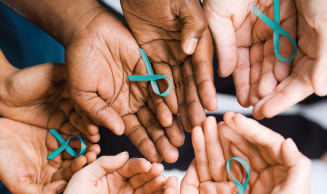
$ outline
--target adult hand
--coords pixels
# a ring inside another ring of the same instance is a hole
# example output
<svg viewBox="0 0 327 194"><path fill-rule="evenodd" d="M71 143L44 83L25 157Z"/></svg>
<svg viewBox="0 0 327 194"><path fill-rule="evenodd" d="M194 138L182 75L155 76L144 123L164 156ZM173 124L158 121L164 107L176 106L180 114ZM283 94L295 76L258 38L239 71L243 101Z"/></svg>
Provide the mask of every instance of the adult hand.
<svg viewBox="0 0 327 194"><path fill-rule="evenodd" d="M327 59L325 54L327 50L327 37L325 32L327 28L327 25L325 21L325 11L327 7L323 1L315 0L317 1L307 1L297 0L296 4L298 11L298 23L297 27L298 45L298 54L294 60L291 74L276 87L273 91L254 106L253 114L256 118L260 119L264 117L270 118L286 110L315 92L318 95L323 96L327 95L327 81L326 71L327 69L325 63Z"/></svg>
<svg viewBox="0 0 327 194"><path fill-rule="evenodd" d="M300 152L292 139L285 139L277 133L261 125L256 121L249 119L242 115L229 112L227 112L224 116L225 123L221 123L218 125L221 141L223 147L225 159L228 159L235 156L243 158L250 165L251 171L249 186L252 193L278 193L286 194L304 193L302 194L310 193L311 173L311 161ZM242 173L241 168L238 173Z"/></svg>
<svg viewBox="0 0 327 194"><path fill-rule="evenodd" d="M144 159L140 158L127 159L129 158L128 152L124 152L115 156L104 156L95 161L78 172L74 174L67 187L64 194L73 194L77 193L84 194L94 193L101 194L116 194L120 193L129 194L151 194L161 190L164 188L166 180L162 173L164 169L162 165L156 163L152 164Z"/></svg>
<svg viewBox="0 0 327 194"><path fill-rule="evenodd" d="M194 126L200 126L205 119L205 110L214 111L218 108L216 93L213 81L213 70L212 65L213 49L211 36L207 24L201 5L200 1L196 0L191 0L187 1L181 0L174 1L164 0L153 1L149 0L145 1L137 0L121 0L121 5L126 19L138 43L146 52L152 64L155 73L165 75L175 83L173 91L164 99L152 94L152 97L158 114L164 110L169 109L173 115L180 113L180 117L185 130L190 132ZM161 90L167 89L167 83L160 81L159 86ZM166 126L172 123L168 120L159 119L162 125ZM192 55L192 57L187 58L188 55Z"/></svg>
<svg viewBox="0 0 327 194"><path fill-rule="evenodd" d="M9 190L13 193L22 193L27 194L44 193L55 194L63 191L68 181L74 173L81 169L85 164L90 163L95 160L100 151L100 147L97 145L90 145L90 142L87 142L88 147L85 154L74 159L65 151L52 160L48 160L47 157L50 154L60 146L56 139L49 133L47 129L40 128L3 118L0 121L0 155L0 179ZM80 141L74 138L70 141L69 145L78 152L80 148ZM65 140L66 140L70 137L66 135L62 135Z"/></svg>
<svg viewBox="0 0 327 194"><path fill-rule="evenodd" d="M273 45L273 30L269 27L253 13L253 5L257 6L262 12L272 19L274 18L274 10L273 1L253 0L227 0L223 1L215 0L204 0L203 8L209 24L216 45L220 76L225 77L233 73L234 80L238 102L245 107L256 104L261 98L273 91L277 83L285 79L289 74L291 67L291 62L286 63L279 61L275 55ZM281 27L284 29L296 40L296 9L294 1L280 1L280 11ZM282 57L289 58L293 52L293 46L290 40L283 36L280 36L280 53Z"/></svg>
<svg viewBox="0 0 327 194"><path fill-rule="evenodd" d="M149 82L130 82L127 75L147 75L146 69L138 50L139 47L133 36L123 23L102 8L96 16L92 20L86 28L76 33L66 49L66 60L68 71L68 80L71 96L87 115L96 123L109 128L115 133L119 135L125 133L141 152L142 154L152 162L160 162L163 158L168 162L175 162L178 158L178 151L176 147L182 145L184 141L184 135L177 116L171 117L172 121L169 126L163 127L158 121L155 115L150 108L153 108L153 102L149 96ZM164 117L169 110L160 112Z"/></svg>
<svg viewBox="0 0 327 194"><path fill-rule="evenodd" d="M52 63L48 63L31 67L21 70L19 70L10 65L3 54L0 49L0 62L2 70L0 86L1 90L0 97L0 114L6 117L17 121L47 129L55 128L61 133L68 135L82 135L87 137L93 143L99 141L98 127L86 116L82 118L80 115L81 111L79 107L74 105L69 95L65 78L66 77L64 64Z"/></svg>

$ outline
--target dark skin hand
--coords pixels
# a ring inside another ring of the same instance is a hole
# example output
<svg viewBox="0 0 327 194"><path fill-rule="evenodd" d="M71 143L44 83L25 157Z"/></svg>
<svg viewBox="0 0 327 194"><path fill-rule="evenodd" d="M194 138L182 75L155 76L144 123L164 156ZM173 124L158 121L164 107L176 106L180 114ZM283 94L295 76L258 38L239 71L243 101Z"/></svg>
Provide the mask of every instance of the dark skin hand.
<svg viewBox="0 0 327 194"><path fill-rule="evenodd" d="M170 78L175 84L173 91L164 99L153 94L151 95L154 103L154 111L159 115L166 110L170 110L165 117L158 117L160 122L163 126L168 126L172 124L171 115L180 113L180 117L185 131L191 131L194 126L200 126L205 118L205 110L214 111L218 108L215 88L213 82L213 70L212 66L213 50L212 38L199 0L190 0L186 1L182 0L173 1L165 0L154 1L128 0L121 0L121 5L126 19L132 32L138 43L146 52L153 67L155 73L164 75ZM159 81L159 87L163 92L167 87L167 82ZM192 55L192 57L187 56Z"/></svg>
<svg viewBox="0 0 327 194"><path fill-rule="evenodd" d="M164 127L158 121L156 116L151 109L154 103L150 96L150 90L149 82L130 82L127 75L147 75L144 63L138 51L139 46L130 32L121 22L104 9L101 9L96 17L95 16L87 27L75 35L66 50L66 59L70 92L74 100L82 109L96 123L107 127L118 135L125 134L134 143L144 156L152 162L160 162L163 158L168 162L175 162L178 157L178 152L176 146L182 145L184 141L184 135L177 116L173 116L171 125ZM160 114L164 115L170 110L165 110Z"/></svg>
<svg viewBox="0 0 327 194"><path fill-rule="evenodd" d="M91 143L87 141L86 142L88 146L85 155L74 158L65 151L52 160L48 160L47 157L49 155L60 146L57 140L49 133L47 129L40 128L3 118L0 121L0 152L1 156L0 161L0 179L9 190L13 193L19 193L30 194L39 193L56 194L63 191L73 174L81 169L85 164L93 162L96 158L100 151L100 147L97 145L91 145ZM69 145L79 153L80 145L79 139L74 138L70 141ZM61 134L66 141L70 136Z"/></svg>
<svg viewBox="0 0 327 194"><path fill-rule="evenodd" d="M31 67L21 70L17 69L10 65L1 51L0 52L0 63L2 68L3 76L0 76L2 80L0 84L1 88L0 101L0 114L8 118L21 122L40 127L50 129L54 128L64 134L71 135L82 135L94 143L99 141L98 127L87 117L81 117L79 107L75 106L69 95L65 78L65 68L64 64L52 63L48 63Z"/></svg>

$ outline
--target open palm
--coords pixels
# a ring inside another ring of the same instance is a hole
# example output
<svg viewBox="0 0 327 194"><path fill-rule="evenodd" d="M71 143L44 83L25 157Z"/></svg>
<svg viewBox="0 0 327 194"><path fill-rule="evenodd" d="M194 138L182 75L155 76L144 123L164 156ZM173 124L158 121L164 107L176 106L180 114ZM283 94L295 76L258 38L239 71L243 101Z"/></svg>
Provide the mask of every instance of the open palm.
<svg viewBox="0 0 327 194"><path fill-rule="evenodd" d="M40 128L21 123L7 119L2 118L0 121L1 130L0 137L0 151L1 155L0 164L0 178L7 188L13 193L48 193L55 194L62 191L73 174L82 168L85 164L90 163L95 160L100 151L99 145L93 145L88 147L85 154L74 159L66 152L60 153L57 157L52 160L48 160L46 157L59 147L57 140L49 133L47 129ZM80 149L80 141L74 138L69 145L73 148ZM69 139L68 135L62 135L65 140ZM90 145L89 141L87 144Z"/></svg>

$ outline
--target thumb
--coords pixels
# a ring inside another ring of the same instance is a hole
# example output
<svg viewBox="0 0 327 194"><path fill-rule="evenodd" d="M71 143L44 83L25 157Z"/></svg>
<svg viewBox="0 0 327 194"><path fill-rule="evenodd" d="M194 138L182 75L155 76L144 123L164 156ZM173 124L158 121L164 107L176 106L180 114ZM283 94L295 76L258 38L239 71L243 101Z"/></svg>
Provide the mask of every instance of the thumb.
<svg viewBox="0 0 327 194"><path fill-rule="evenodd" d="M283 143L282 148L282 153L285 165L285 166L289 168L287 177L285 183L285 184L281 193L310 193L311 177L311 161L300 152L299 151L296 145L292 139L289 138Z"/></svg>
<svg viewBox="0 0 327 194"><path fill-rule="evenodd" d="M187 1L181 1L181 3L179 11L179 16L182 21L183 25L181 32L181 43L184 53L191 55L194 53L197 46L198 41L201 39L202 35L204 32L208 27L208 25L199 0L191 0Z"/></svg>
<svg viewBox="0 0 327 194"><path fill-rule="evenodd" d="M31 193L50 194L55 194L63 192L67 185L67 182L63 180L59 180L61 181L56 181L45 185L36 183L29 184L27 190L30 192L27 192L33 194Z"/></svg>
<svg viewBox="0 0 327 194"><path fill-rule="evenodd" d="M178 178L175 176L171 176L173 177L169 177L167 180L165 188L164 194L180 194L180 190L178 188Z"/></svg>
<svg viewBox="0 0 327 194"><path fill-rule="evenodd" d="M129 158L129 154L127 152L123 152L115 156L103 156L98 159L92 163L85 167L83 169L76 173L78 177L83 177L89 179L87 180L91 182L95 182L97 181L108 173L113 172L125 165Z"/></svg>

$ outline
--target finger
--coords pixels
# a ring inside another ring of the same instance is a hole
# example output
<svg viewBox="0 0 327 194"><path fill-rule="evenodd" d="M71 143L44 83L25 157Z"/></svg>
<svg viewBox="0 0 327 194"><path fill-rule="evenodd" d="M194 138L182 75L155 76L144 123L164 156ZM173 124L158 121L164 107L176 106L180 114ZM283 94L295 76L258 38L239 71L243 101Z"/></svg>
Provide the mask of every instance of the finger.
<svg viewBox="0 0 327 194"><path fill-rule="evenodd" d="M206 116L205 111L202 105L198 94L195 77L194 72L192 65L192 61L191 58L187 58L184 64L183 70L184 74L185 87L186 101L187 106L188 110L188 115L191 123L193 127L198 126L202 126L202 122L205 120Z"/></svg>
<svg viewBox="0 0 327 194"><path fill-rule="evenodd" d="M152 166L151 170L147 173L139 174L134 176L129 179L130 184L134 187L132 188L138 188L142 186L148 182L152 180L156 177L160 176L164 170L164 169L163 165L159 163L153 163Z"/></svg>
<svg viewBox="0 0 327 194"><path fill-rule="evenodd" d="M105 127L109 129L114 133L117 135L121 135L124 133L125 127L120 115L104 101L95 93L91 92L87 93L84 93L72 91L72 96L78 96L78 98L74 99L78 106L80 106L83 112L87 113L88 117L97 124ZM84 99L89 99L87 100Z"/></svg>
<svg viewBox="0 0 327 194"><path fill-rule="evenodd" d="M297 147L292 139L288 139L283 143L282 148L282 150L283 156L285 160L285 165L290 168L287 176L283 191L285 193L295 192L300 193L310 193L311 172L311 168L312 164L310 160L301 153L299 152Z"/></svg>
<svg viewBox="0 0 327 194"><path fill-rule="evenodd" d="M206 152L205 140L203 132L201 127L195 127L192 131L192 142L194 149L195 156L197 167L198 172L200 180L200 182L212 181L214 179L213 178L210 171L209 164L208 156Z"/></svg>
<svg viewBox="0 0 327 194"><path fill-rule="evenodd" d="M58 170L58 174L60 172L61 176L62 174L62 179L69 181L73 175L75 173L81 169L83 168L83 166L87 164L87 160L86 156L79 156L72 161L70 165L63 169L62 168L62 172L59 171ZM61 179L56 179L59 180ZM55 178L54 180L56 180Z"/></svg>
<svg viewBox="0 0 327 194"><path fill-rule="evenodd" d="M198 174L196 160L194 159L190 165L182 181L181 182L181 194L199 194L200 180Z"/></svg>
<svg viewBox="0 0 327 194"><path fill-rule="evenodd" d="M99 153L100 153L101 150L99 145L97 144L93 144L95 145L90 145L86 148L85 153L84 155L87 156L88 163L90 163L94 161ZM64 160L71 160L75 158L75 157L71 155L66 151L64 151L62 156ZM78 148L74 148L71 146L74 150L76 153L80 153L80 145Z"/></svg>
<svg viewBox="0 0 327 194"><path fill-rule="evenodd" d="M152 112L148 107L143 107L137 112L137 116L142 125L146 127L145 128L147 132L156 146L160 154L164 159L167 163L172 163L176 162L179 156L179 154L177 148L171 144L164 130L153 113Z"/></svg>
<svg viewBox="0 0 327 194"><path fill-rule="evenodd" d="M76 173L76 176L80 179L86 179L90 182L94 182L98 181L101 177L105 176L107 173L116 171L117 170L124 166L128 160L129 156L127 152L123 152L115 156L103 156L98 159L92 163L85 167L80 171Z"/></svg>
<svg viewBox="0 0 327 194"><path fill-rule="evenodd" d="M250 93L250 102L252 106L253 106L258 103L258 102L260 99L258 92L258 88L261 75L264 58L264 44L260 42L260 43L255 44L251 47L250 52L250 62L251 66L250 73L250 86L251 84Z"/></svg>
<svg viewBox="0 0 327 194"><path fill-rule="evenodd" d="M125 165L116 171L123 177L129 178L137 174L141 173L145 173L149 172L152 166L150 162L143 158L130 158Z"/></svg>
<svg viewBox="0 0 327 194"><path fill-rule="evenodd" d="M250 96L250 69L249 48L239 48L238 50L238 54L239 58L237 62L235 70L233 73L234 84L235 86L237 99L240 105L244 107L249 107L250 105L249 94Z"/></svg>
<svg viewBox="0 0 327 194"><path fill-rule="evenodd" d="M259 81L258 88L258 95L262 98L266 96L274 90L278 83L274 75L274 67L276 62L275 61L277 60L274 51L273 53L273 48L271 48L272 52L269 56L265 56L263 63L262 69L262 73ZM267 44L264 46L267 47ZM272 47L272 43L271 46Z"/></svg>
<svg viewBox="0 0 327 194"><path fill-rule="evenodd" d="M152 194L161 190L164 188L166 181L166 180L165 176L162 175L155 178L140 188L136 189L135 194Z"/></svg>
<svg viewBox="0 0 327 194"><path fill-rule="evenodd" d="M180 194L180 191L178 187L178 178L175 176L170 176L172 177L168 177L168 180L167 178L165 189L164 194Z"/></svg>
<svg viewBox="0 0 327 194"><path fill-rule="evenodd" d="M313 70L311 76L311 80L312 80L315 93L320 96L326 96L327 94L327 68L325 64L326 60L327 45L326 43L327 41L326 29L327 29L325 24L321 25L318 25L317 34L318 51L317 56L316 62L314 65Z"/></svg>
<svg viewBox="0 0 327 194"><path fill-rule="evenodd" d="M185 135L182 127L179 120L178 115L173 115L173 121L171 126L166 128L165 129L166 135L167 133L168 138L172 145L178 147L183 145L185 140Z"/></svg>
<svg viewBox="0 0 327 194"><path fill-rule="evenodd" d="M229 76L234 70L236 66L238 59L238 55L236 38L234 26L232 20L226 17L221 17L216 15L213 17L211 10L206 10L205 8L205 12L207 16L211 32L215 43L215 47L217 50L217 55L219 67L218 70L220 76L225 77ZM207 7L209 6L204 6Z"/></svg>
<svg viewBox="0 0 327 194"><path fill-rule="evenodd" d="M226 173L225 166L226 162L224 159L223 151L220 142L218 133L217 124L215 117L209 117L204 121L203 126L205 140L205 144L207 155L208 153L209 167L210 171L213 178L216 182L222 182L226 180Z"/></svg>
<svg viewBox="0 0 327 194"><path fill-rule="evenodd" d="M147 159L152 162L160 162L162 159L162 157L157 149L156 145L155 144L151 139L145 129L142 125L138 119L135 114L131 114L124 117L123 116L123 120L125 123L126 127L125 134L130 140L138 149L142 154Z"/></svg>
<svg viewBox="0 0 327 194"><path fill-rule="evenodd" d="M202 104L204 108L205 108L209 111L213 111L217 110L218 106L216 90L214 85L213 62L213 45L211 36L209 28L204 33L202 38L201 38L195 51L192 57L193 62L194 74L196 82L198 94L200 98ZM188 98L188 93L187 96Z"/></svg>
<svg viewBox="0 0 327 194"><path fill-rule="evenodd" d="M186 1L181 1L181 3L178 15L182 21L183 25L181 32L181 44L184 52L189 55L192 55L194 52L200 39L201 39L203 32L207 29L208 25L201 6L200 2L196 0Z"/></svg>
<svg viewBox="0 0 327 194"><path fill-rule="evenodd" d="M233 130L239 134L244 138L253 144L257 146L261 146L265 147L268 151L269 155L278 163L282 165L283 161L280 151L281 146L284 139L281 135L265 127L256 121L251 119L249 119L244 116L240 114L236 114L233 118L233 121L235 125L235 127Z"/></svg>

